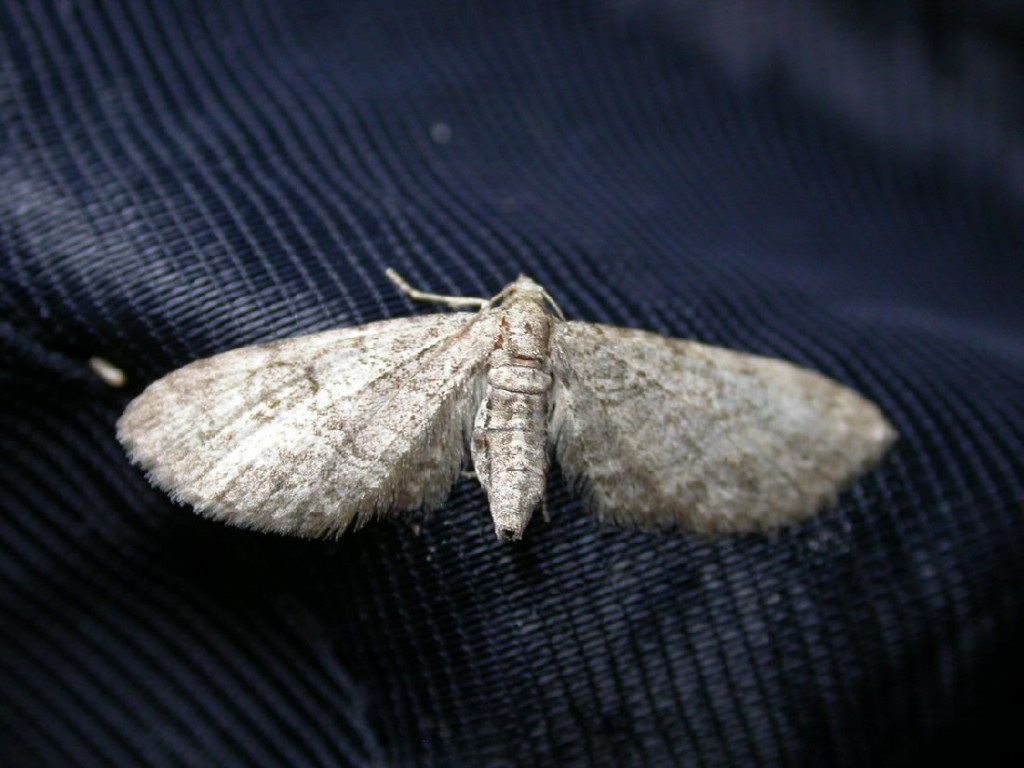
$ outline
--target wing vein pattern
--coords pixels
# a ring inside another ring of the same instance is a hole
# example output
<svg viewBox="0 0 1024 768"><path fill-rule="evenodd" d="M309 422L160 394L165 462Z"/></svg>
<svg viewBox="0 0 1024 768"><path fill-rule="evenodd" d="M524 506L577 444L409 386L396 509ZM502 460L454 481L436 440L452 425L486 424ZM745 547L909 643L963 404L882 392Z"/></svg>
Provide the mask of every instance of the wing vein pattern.
<svg viewBox="0 0 1024 768"><path fill-rule="evenodd" d="M552 365L555 379L551 427L557 459L598 519L648 528L678 526L705 532L769 529L807 517L829 502L860 472L877 462L895 436L877 408L856 393L823 376L788 363L641 331L588 323L566 322L554 327Z"/></svg>
<svg viewBox="0 0 1024 768"><path fill-rule="evenodd" d="M467 431L480 399L481 373L498 326L493 315L453 313L390 320L234 350L192 363L155 382L129 406L119 423L119 434L132 459L148 470L154 482L207 515L243 526L310 536L335 535L385 512L439 506L448 495L465 458Z"/></svg>

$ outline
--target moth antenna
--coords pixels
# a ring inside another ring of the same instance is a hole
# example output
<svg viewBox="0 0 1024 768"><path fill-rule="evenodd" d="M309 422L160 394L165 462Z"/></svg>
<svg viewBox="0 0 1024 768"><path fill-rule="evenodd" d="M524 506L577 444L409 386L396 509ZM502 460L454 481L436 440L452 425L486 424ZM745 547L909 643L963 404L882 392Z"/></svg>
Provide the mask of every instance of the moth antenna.
<svg viewBox="0 0 1024 768"><path fill-rule="evenodd" d="M483 309L490 305L490 300L474 297L464 297L450 296L421 291L414 288L392 268L385 268L385 274L392 283L403 293L413 300L441 304L453 309L462 309L466 308Z"/></svg>
<svg viewBox="0 0 1024 768"><path fill-rule="evenodd" d="M542 294L545 300L560 320L565 321L566 317L560 307L551 295L546 290L542 289Z"/></svg>

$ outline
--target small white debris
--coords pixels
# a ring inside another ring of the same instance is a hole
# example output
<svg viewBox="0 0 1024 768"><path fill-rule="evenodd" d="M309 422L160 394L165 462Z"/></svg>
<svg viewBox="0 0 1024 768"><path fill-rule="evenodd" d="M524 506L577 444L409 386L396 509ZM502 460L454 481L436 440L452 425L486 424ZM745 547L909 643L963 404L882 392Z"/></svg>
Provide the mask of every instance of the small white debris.
<svg viewBox="0 0 1024 768"><path fill-rule="evenodd" d="M451 142L453 135L452 129L446 122L434 122L430 128L430 135L432 140L439 145L446 145Z"/></svg>
<svg viewBox="0 0 1024 768"><path fill-rule="evenodd" d="M89 359L88 363L93 372L106 384L113 388L122 388L126 382L126 377L123 371L112 363L102 357L94 356Z"/></svg>

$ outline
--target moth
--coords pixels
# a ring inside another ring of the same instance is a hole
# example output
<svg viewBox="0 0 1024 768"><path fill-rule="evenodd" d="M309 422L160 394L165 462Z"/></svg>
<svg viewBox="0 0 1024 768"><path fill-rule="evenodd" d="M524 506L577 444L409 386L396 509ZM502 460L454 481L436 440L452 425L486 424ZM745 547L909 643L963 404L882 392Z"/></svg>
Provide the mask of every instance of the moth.
<svg viewBox="0 0 1024 768"><path fill-rule="evenodd" d="M145 469L153 483L208 517L248 528L309 537L335 536L393 511L441 507L470 459L487 497L498 539L520 540L535 510L541 505L552 458L598 520L650 529L677 527L708 533L768 530L805 518L833 501L841 489L882 458L897 434L876 405L833 380L790 363L626 328L567 320L542 286L522 275L489 300L418 292L390 269L391 282L411 298L475 312L444 313L393 319L236 349L191 363L156 381L130 403L117 424L117 433L131 460Z"/></svg>

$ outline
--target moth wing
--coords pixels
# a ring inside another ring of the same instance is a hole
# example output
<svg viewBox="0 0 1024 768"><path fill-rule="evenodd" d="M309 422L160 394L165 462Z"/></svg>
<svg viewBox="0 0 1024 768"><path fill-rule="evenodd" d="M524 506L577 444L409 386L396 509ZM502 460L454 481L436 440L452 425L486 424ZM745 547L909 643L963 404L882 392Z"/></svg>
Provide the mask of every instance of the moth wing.
<svg viewBox="0 0 1024 768"><path fill-rule="evenodd" d="M784 362L629 329L570 321L556 326L553 338L553 393L552 434L559 463L599 519L649 528L676 525L704 532L771 529L813 514L859 474L878 462L897 435L875 404L826 377Z"/></svg>
<svg viewBox="0 0 1024 768"><path fill-rule="evenodd" d="M206 515L240 526L307 536L336 535L387 511L440 506L457 478L466 449L465 436L480 397L479 375L498 330L492 315L455 313L398 319L278 341L226 352L188 365L153 383L128 406L118 423L118 436L133 461L147 470L152 482Z"/></svg>

